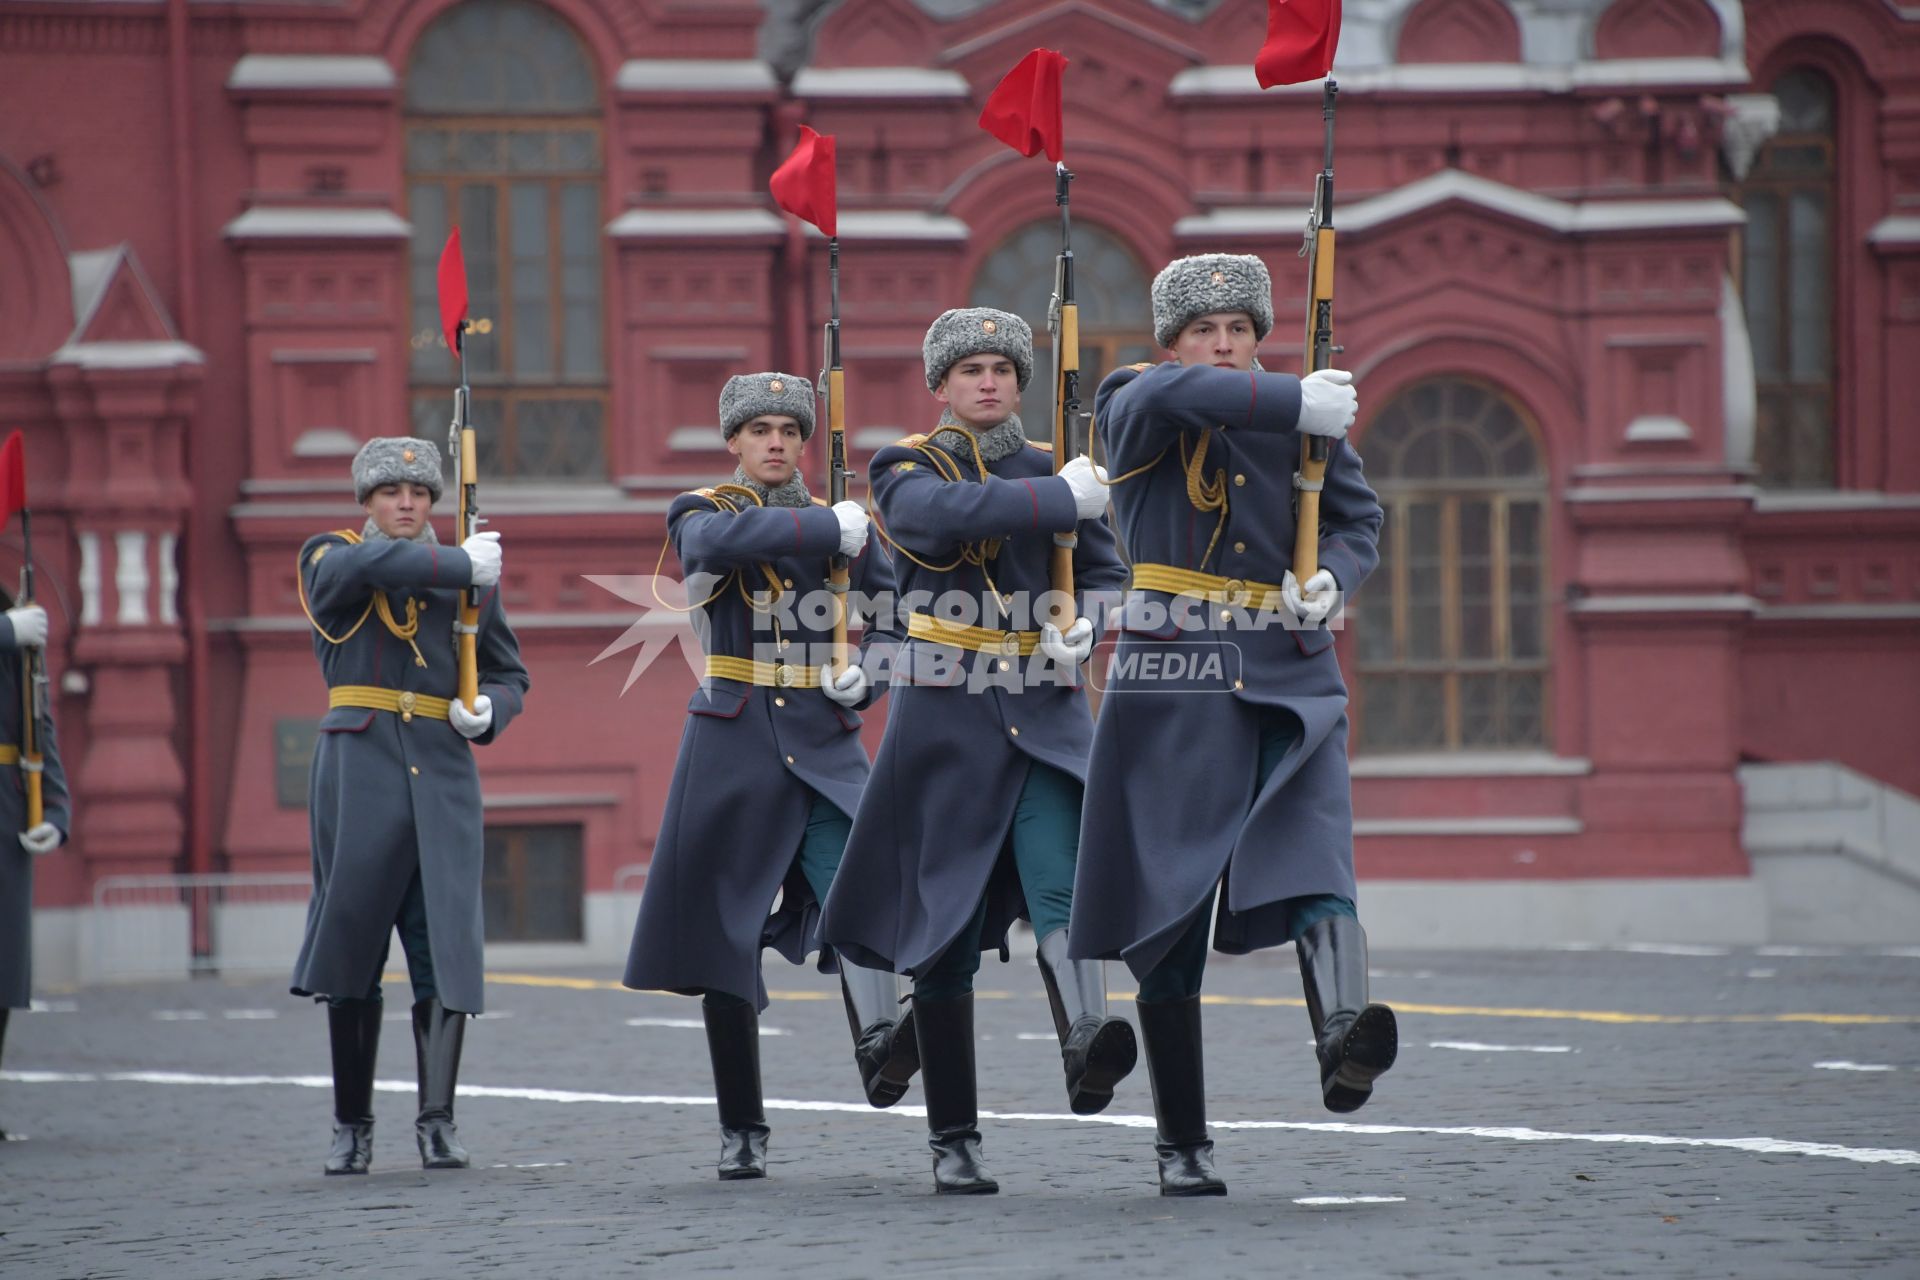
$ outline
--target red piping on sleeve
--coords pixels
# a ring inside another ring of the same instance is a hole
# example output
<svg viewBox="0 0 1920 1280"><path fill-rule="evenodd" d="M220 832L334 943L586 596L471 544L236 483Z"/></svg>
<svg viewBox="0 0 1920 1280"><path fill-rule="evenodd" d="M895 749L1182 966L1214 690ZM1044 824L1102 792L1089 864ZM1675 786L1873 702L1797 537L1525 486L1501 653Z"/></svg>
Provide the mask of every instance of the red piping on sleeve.
<svg viewBox="0 0 1920 1280"><path fill-rule="evenodd" d="M429 543L429 547L432 567L430 581L430 585L437 584L438 571L437 544Z"/></svg>
<svg viewBox="0 0 1920 1280"><path fill-rule="evenodd" d="M1033 510L1032 527L1037 530L1039 526L1038 522L1040 508L1036 490L1030 479L1023 479L1022 483L1028 488Z"/></svg>
<svg viewBox="0 0 1920 1280"><path fill-rule="evenodd" d="M803 527L799 519L798 510L794 508L788 508L789 513L794 522L796 530L796 553L800 552L802 545Z"/></svg>
<svg viewBox="0 0 1920 1280"><path fill-rule="evenodd" d="M1250 385L1250 395L1247 421L1246 425L1251 431L1257 402L1257 377L1250 369L1249 373Z"/></svg>

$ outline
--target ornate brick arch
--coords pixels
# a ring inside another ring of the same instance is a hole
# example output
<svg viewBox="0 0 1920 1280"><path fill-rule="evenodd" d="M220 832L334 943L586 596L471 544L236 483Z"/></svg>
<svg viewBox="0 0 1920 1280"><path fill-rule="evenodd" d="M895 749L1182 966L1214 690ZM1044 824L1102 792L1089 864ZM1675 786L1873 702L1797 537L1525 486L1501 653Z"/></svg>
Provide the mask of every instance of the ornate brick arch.
<svg viewBox="0 0 1920 1280"><path fill-rule="evenodd" d="M5 157L0 155L0 360L39 362L63 343L74 327L67 245L53 214L34 189L30 179Z"/></svg>
<svg viewBox="0 0 1920 1280"><path fill-rule="evenodd" d="M1598 17L1593 34L1594 56L1603 59L1688 56L1719 57L1723 49L1723 31L1720 16L1703 0L1617 0Z"/></svg>
<svg viewBox="0 0 1920 1280"><path fill-rule="evenodd" d="M1403 63L1467 63L1518 62L1521 58L1521 37L1518 22L1503 0L1422 0L1403 16L1396 45L1396 61Z"/></svg>
<svg viewBox="0 0 1920 1280"><path fill-rule="evenodd" d="M528 4L548 9L572 27L600 69L603 88L610 86L629 48L644 48L653 26L643 3L615 4L605 0L521 0ZM422 32L462 0L380 0L367 17L374 44L403 79Z"/></svg>

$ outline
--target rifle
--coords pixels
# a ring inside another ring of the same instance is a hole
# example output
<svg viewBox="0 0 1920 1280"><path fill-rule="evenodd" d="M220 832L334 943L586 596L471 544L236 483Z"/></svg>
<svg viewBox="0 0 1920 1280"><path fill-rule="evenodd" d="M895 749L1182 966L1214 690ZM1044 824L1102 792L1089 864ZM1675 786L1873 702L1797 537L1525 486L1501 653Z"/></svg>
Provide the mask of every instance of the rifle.
<svg viewBox="0 0 1920 1280"><path fill-rule="evenodd" d="M457 345L462 381L454 393L454 410L448 440L449 456L456 460L458 472L456 531L460 543L473 536L482 522L478 514L477 487L477 442L469 414L470 396L464 352L464 336L468 324L461 320ZM471 712L478 698L477 664L477 639L480 590L470 586L463 593L454 627L458 657L458 698Z"/></svg>
<svg viewBox="0 0 1920 1280"><path fill-rule="evenodd" d="M1333 168L1336 82L1329 78L1324 85L1322 109L1325 133L1323 169L1317 177L1314 203L1299 256L1307 259L1309 282L1308 308L1302 375L1330 367L1333 353L1332 320L1334 249L1333 205L1334 201ZM1318 571L1319 503L1330 452L1327 438L1307 435L1302 441L1300 467L1294 478L1296 493L1296 539L1292 569L1301 586Z"/></svg>
<svg viewBox="0 0 1920 1280"><path fill-rule="evenodd" d="M38 743L38 723L44 710L46 683L43 646L33 646L22 649L22 667L20 756L26 794L26 830L41 826L45 819L43 784L44 758ZM23 542L25 558L21 569L19 605L24 606L33 602L34 577L29 510L22 509Z"/></svg>
<svg viewBox="0 0 1920 1280"><path fill-rule="evenodd" d="M828 483L830 503L837 504L846 500L848 476L845 424L844 372L841 361L839 250L837 236L829 236L829 257L831 312L824 331L825 365L820 381L827 403L827 419L829 436ZM848 665L848 640L847 593L849 588L850 558L837 551L830 559L826 586L833 599L831 660L836 672L846 672Z"/></svg>
<svg viewBox="0 0 1920 1280"><path fill-rule="evenodd" d="M1061 162L1056 162L1055 200L1060 209L1062 247L1056 261L1055 285L1049 308L1048 326L1052 339L1053 373L1053 462L1056 475L1077 453L1083 427L1090 415L1082 410L1079 395L1080 360L1077 303L1075 299L1069 186L1074 174ZM1051 588L1065 599L1053 611L1053 623L1063 633L1075 623L1076 615L1073 559L1077 543L1077 530L1055 534L1051 565Z"/></svg>

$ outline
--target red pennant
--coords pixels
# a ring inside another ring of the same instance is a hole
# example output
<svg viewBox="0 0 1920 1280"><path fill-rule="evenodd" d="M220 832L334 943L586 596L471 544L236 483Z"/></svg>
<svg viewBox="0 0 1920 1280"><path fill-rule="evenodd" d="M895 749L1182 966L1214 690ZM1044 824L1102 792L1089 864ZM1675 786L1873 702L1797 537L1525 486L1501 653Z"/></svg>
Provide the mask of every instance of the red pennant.
<svg viewBox="0 0 1920 1280"><path fill-rule="evenodd" d="M834 136L821 134L801 124L799 141L791 154L772 174L768 185L773 196L782 209L812 224L829 237L837 236L836 145Z"/></svg>
<svg viewBox="0 0 1920 1280"><path fill-rule="evenodd" d="M1067 59L1057 51L1036 48L1007 74L990 94L979 119L980 127L1027 158L1043 150L1056 165L1062 160L1064 142L1062 81Z"/></svg>
<svg viewBox="0 0 1920 1280"><path fill-rule="evenodd" d="M17 512L27 508L23 436L20 431L14 430L0 447L0 526Z"/></svg>
<svg viewBox="0 0 1920 1280"><path fill-rule="evenodd" d="M458 359L460 355L461 335L468 312L469 298L459 231L457 224L451 231L438 265L437 284L441 326L451 353Z"/></svg>
<svg viewBox="0 0 1920 1280"><path fill-rule="evenodd" d="M1341 22L1341 0L1268 0L1268 28L1266 40L1254 61L1256 77L1262 89L1317 80L1330 74L1339 38Z"/></svg>

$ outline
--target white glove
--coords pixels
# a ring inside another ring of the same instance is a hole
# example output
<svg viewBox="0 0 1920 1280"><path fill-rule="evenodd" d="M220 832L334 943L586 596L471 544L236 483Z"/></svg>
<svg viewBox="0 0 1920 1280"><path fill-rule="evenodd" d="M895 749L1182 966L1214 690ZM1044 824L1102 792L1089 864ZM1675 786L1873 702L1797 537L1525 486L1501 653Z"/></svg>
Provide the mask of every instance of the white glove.
<svg viewBox="0 0 1920 1280"><path fill-rule="evenodd" d="M1329 616L1339 601L1341 593L1336 580L1329 571L1321 569L1308 579L1303 589L1291 570L1286 571L1281 588L1282 601L1304 624L1317 627Z"/></svg>
<svg viewBox="0 0 1920 1280"><path fill-rule="evenodd" d="M449 721L462 737L471 740L480 736L491 728L493 721L493 710L490 696L483 694L477 694L472 712L456 697L449 706Z"/></svg>
<svg viewBox="0 0 1920 1280"><path fill-rule="evenodd" d="M825 695L840 705L851 708L856 706L866 695L871 681L862 667L855 665L836 676L833 671L833 663L825 663L819 670L820 685Z"/></svg>
<svg viewBox="0 0 1920 1280"><path fill-rule="evenodd" d="M830 508L840 525L839 553L851 557L857 557L862 551L868 539L870 519L860 504L851 500L843 500Z"/></svg>
<svg viewBox="0 0 1920 1280"><path fill-rule="evenodd" d="M489 531L475 534L461 543L461 549L469 556L471 563L470 586L484 588L494 586L500 580L502 567L502 552L499 532Z"/></svg>
<svg viewBox="0 0 1920 1280"><path fill-rule="evenodd" d="M1059 478L1067 482L1073 493L1079 520L1098 519L1108 506L1107 474L1104 469L1096 466L1083 454L1068 461L1057 474Z"/></svg>
<svg viewBox="0 0 1920 1280"><path fill-rule="evenodd" d="M1042 625L1039 649L1057 663L1077 667L1089 657L1093 648L1094 629L1090 619L1081 616L1063 633L1052 622Z"/></svg>
<svg viewBox="0 0 1920 1280"><path fill-rule="evenodd" d="M44 855L52 852L61 844L63 838L58 828L51 823L43 822L19 835L20 844L32 855Z"/></svg>
<svg viewBox="0 0 1920 1280"><path fill-rule="evenodd" d="M1352 387L1353 375L1344 370L1328 369L1314 372L1301 379L1301 407L1296 428L1300 434L1326 437L1335 440L1344 439L1357 414L1357 394Z"/></svg>
<svg viewBox="0 0 1920 1280"><path fill-rule="evenodd" d="M42 606L30 604L6 610L6 616L13 626L14 638L16 647L44 647L48 634L48 615Z"/></svg>

